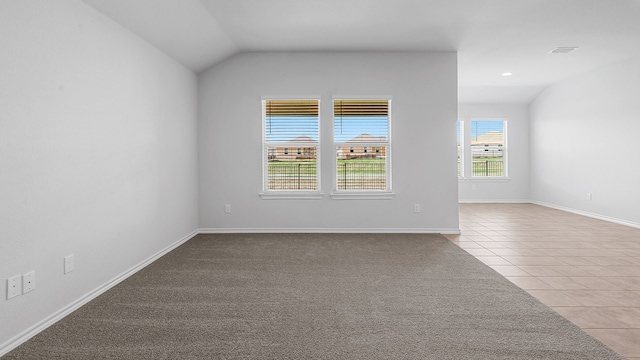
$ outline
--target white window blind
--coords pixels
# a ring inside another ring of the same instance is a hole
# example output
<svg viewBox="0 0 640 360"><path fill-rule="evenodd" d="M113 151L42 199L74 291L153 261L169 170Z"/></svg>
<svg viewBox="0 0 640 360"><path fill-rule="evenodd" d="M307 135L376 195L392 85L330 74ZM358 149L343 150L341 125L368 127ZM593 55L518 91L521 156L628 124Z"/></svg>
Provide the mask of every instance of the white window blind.
<svg viewBox="0 0 640 360"><path fill-rule="evenodd" d="M390 175L390 152L391 148L390 135L390 113L391 99L334 99L334 143L336 151L336 190L345 191L374 190L372 191L390 190L391 186Z"/></svg>
<svg viewBox="0 0 640 360"><path fill-rule="evenodd" d="M507 177L507 172L506 162L507 154L506 140L507 130L507 124L506 120L472 120L470 124L471 128L470 140L472 163L472 177Z"/></svg>
<svg viewBox="0 0 640 360"><path fill-rule="evenodd" d="M265 155L263 173L264 191L318 191L319 170L318 165L319 133L319 99L273 99L263 101L264 142L263 151Z"/></svg>

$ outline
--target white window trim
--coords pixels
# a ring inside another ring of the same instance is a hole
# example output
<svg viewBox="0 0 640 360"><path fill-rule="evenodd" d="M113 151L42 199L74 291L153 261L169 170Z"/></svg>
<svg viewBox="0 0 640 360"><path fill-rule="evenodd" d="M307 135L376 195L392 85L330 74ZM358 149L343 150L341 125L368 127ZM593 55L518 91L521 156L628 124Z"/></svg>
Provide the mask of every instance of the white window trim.
<svg viewBox="0 0 640 360"><path fill-rule="evenodd" d="M261 98L261 111L262 123L261 127L262 139L262 191L257 194L264 200L313 200L322 199L324 195L321 191L321 132L321 96L317 95L267 96L263 95ZM286 143L274 142L267 142L265 133L266 121L265 100L307 100L318 100L318 141L313 143L308 143L304 142L296 143L296 147L300 147L311 146L316 148L316 168L317 190L302 190L298 191L284 190L268 190L268 147L284 146Z"/></svg>
<svg viewBox="0 0 640 360"><path fill-rule="evenodd" d="M507 182L511 180L511 178L503 177L474 177L476 178L468 179L472 182Z"/></svg>
<svg viewBox="0 0 640 360"><path fill-rule="evenodd" d="M280 191L272 191L268 192L262 192L258 195L264 200L319 200L323 198L324 194L320 192L312 192L302 191L298 192Z"/></svg>
<svg viewBox="0 0 640 360"><path fill-rule="evenodd" d="M474 181L483 181L510 180L509 173L509 164L508 160L509 156L508 140L509 136L508 123L508 118L498 117L493 118L471 118L469 121L469 126L470 128L473 121L503 121L503 134L504 140L503 149L503 176L492 176L488 177L474 176L473 173L473 167L470 171L470 176L466 178L473 180ZM469 156L472 166L473 162L473 156L471 146L469 146ZM471 136L471 132L469 132L469 136Z"/></svg>
<svg viewBox="0 0 640 360"><path fill-rule="evenodd" d="M358 143L358 146L374 146L378 147L382 146L386 146L386 171L387 177L386 179L387 189L383 190L337 190L337 158L334 151L338 147L354 145L351 143L335 142L334 133L334 115L332 109L331 120L331 129L333 157L332 175L333 179L333 188L330 197L335 200L388 200L393 198L395 194L392 190L392 118L392 95L333 95L331 101L331 107L333 110L335 100L354 100L377 99L385 99L389 101L388 125L388 141L384 143Z"/></svg>
<svg viewBox="0 0 640 360"><path fill-rule="evenodd" d="M372 192L363 190L359 191L355 190L348 192L334 192L330 194L331 199L338 200L390 200L395 197L395 193L388 191Z"/></svg>
<svg viewBox="0 0 640 360"><path fill-rule="evenodd" d="M466 162L465 161L465 148L466 150L465 141L465 121L462 117L457 119L456 127L458 127L458 122L460 125L460 172L458 176L459 180L465 179L465 173L466 175L465 166Z"/></svg>

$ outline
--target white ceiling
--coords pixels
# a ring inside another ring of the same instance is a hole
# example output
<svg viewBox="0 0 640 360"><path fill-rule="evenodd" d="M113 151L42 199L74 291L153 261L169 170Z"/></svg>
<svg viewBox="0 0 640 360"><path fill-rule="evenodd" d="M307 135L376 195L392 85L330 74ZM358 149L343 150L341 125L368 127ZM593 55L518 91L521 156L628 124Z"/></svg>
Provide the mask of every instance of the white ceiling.
<svg viewBox="0 0 640 360"><path fill-rule="evenodd" d="M459 101L464 102L495 102L528 103L546 86L571 76L640 56L640 0L83 0L194 71L200 72L239 52L250 51L458 51L459 73ZM566 54L548 54L557 46L578 46L579 50ZM507 71L514 73L509 78L500 75Z"/></svg>

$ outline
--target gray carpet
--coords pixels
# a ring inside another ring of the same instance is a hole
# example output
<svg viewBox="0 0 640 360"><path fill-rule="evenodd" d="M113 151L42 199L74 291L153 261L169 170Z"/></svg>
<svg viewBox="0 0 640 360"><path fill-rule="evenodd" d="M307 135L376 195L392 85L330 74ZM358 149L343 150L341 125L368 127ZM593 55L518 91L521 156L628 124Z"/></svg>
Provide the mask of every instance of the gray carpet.
<svg viewBox="0 0 640 360"><path fill-rule="evenodd" d="M439 235L399 234L227 234L223 235L199 235L9 353L4 359L408 359L623 359L615 353L462 250Z"/></svg>

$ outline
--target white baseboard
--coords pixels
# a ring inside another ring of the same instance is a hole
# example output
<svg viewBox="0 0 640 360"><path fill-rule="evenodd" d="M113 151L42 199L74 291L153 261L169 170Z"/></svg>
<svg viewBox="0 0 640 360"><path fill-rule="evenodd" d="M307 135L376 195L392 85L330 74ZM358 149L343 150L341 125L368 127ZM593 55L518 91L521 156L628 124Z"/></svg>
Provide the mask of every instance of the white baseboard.
<svg viewBox="0 0 640 360"><path fill-rule="evenodd" d="M636 228L640 228L640 223L637 223L611 217L579 210L558 205L537 201L532 200L531 203L534 204L563 211L564 211L576 214L605 221L627 226Z"/></svg>
<svg viewBox="0 0 640 360"><path fill-rule="evenodd" d="M493 199L459 199L458 203L528 203L532 202L528 199L497 199L499 200Z"/></svg>
<svg viewBox="0 0 640 360"><path fill-rule="evenodd" d="M31 338L71 313L134 274L169 252L186 242L198 234L196 230L179 240L146 259L137 265L119 275L64 307L26 330L0 345L0 357L6 354Z"/></svg>
<svg viewBox="0 0 640 360"><path fill-rule="evenodd" d="M456 228L201 228L198 233L205 234L228 233L425 233L456 234L460 234L460 229Z"/></svg>

